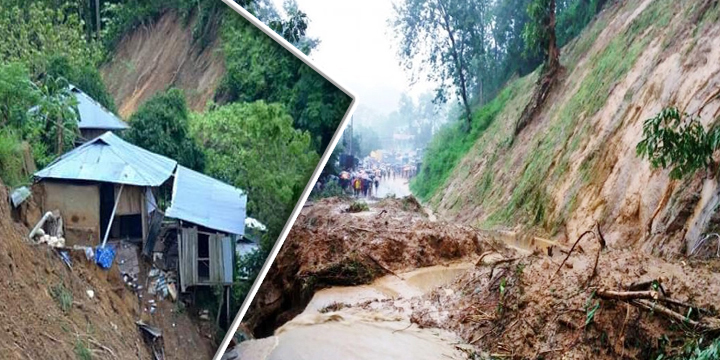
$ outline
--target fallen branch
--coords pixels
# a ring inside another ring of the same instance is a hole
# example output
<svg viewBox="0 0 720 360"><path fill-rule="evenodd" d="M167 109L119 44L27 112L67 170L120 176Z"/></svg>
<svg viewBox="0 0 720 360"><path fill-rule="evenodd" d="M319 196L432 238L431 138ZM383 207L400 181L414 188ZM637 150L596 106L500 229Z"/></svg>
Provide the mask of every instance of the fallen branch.
<svg viewBox="0 0 720 360"><path fill-rule="evenodd" d="M562 268L580 241L584 236L588 234L593 234L594 236L594 232L591 230L589 230L580 235L571 248L568 252L566 256L556 271L551 277L550 279L553 279Z"/></svg>
<svg viewBox="0 0 720 360"><path fill-rule="evenodd" d="M665 298L661 294L656 291L649 290L643 291L616 291L610 290L600 289L595 293L600 297L606 299L611 299L627 301L631 300L640 299L645 299L660 300Z"/></svg>

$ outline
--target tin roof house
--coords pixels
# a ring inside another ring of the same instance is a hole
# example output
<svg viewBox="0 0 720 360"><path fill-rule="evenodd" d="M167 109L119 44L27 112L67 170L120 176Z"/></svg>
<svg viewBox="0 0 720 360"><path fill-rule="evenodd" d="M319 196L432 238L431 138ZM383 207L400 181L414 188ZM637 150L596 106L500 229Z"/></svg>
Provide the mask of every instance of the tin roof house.
<svg viewBox="0 0 720 360"><path fill-rule="evenodd" d="M179 165L175 160L151 152L129 143L108 131L61 156L45 168L35 173L41 194L41 207L43 212L59 210L64 220L66 244L92 246L109 241L130 241L152 251L157 232L152 229L160 228L165 216L175 219L178 224L177 233L178 267L182 292L191 286L232 285L235 251L235 241L245 235L247 195L244 191ZM161 187L172 187L171 204L165 215L155 201Z"/></svg>
<svg viewBox="0 0 720 360"><path fill-rule="evenodd" d="M180 220L180 228L177 232L179 256L180 288L184 293L189 286L231 285L233 281L233 271L235 260L235 242L245 234L247 196L245 192L208 176L178 165L174 178L172 202L166 212L166 216Z"/></svg>
<svg viewBox="0 0 720 360"><path fill-rule="evenodd" d="M75 86L71 85L70 90L77 100L77 107L79 116L78 127L80 131L80 137L77 143L82 143L100 136L108 131L121 131L129 128L128 124L123 121L118 117L93 99L81 90Z"/></svg>
<svg viewBox="0 0 720 360"><path fill-rule="evenodd" d="M150 218L157 206L155 202L156 190L171 177L177 165L176 161L148 151L127 142L110 132L106 133L83 144L60 157L43 169L35 173L43 192L42 211L60 210L65 222L66 241L70 245L95 245L107 239L125 239L143 243L147 238Z"/></svg>

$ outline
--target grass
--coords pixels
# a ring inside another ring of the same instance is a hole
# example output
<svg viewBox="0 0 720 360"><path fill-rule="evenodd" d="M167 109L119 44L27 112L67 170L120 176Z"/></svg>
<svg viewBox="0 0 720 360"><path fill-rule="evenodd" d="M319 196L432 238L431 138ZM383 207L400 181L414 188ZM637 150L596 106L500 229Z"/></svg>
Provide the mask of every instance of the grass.
<svg viewBox="0 0 720 360"><path fill-rule="evenodd" d="M472 123L470 131L464 131L461 121L455 122L440 130L430 143L423 161L422 169L411 183L411 190L423 201L429 200L445 183L460 161L468 152L476 142L494 122L497 117L505 108L507 103L517 95L520 81L515 81L507 87L494 99L485 105L474 111L472 118Z"/></svg>
<svg viewBox="0 0 720 360"><path fill-rule="evenodd" d="M624 78L648 44L651 36L639 36L652 26L656 29L664 29L673 14L663 11L671 4L671 0L657 0L632 21L630 26L613 39L604 50L589 59L588 64L592 64L592 69L582 81L578 89L558 112L547 130L536 135L522 167L523 171L506 205L487 219L487 224L503 224L516 223L519 217L528 220L531 225L542 225L549 228L554 228L564 219L558 218L548 221L547 215L554 210L554 206L545 189L549 179L558 179L569 170L569 156L577 149L587 137L590 127L585 122L602 108L616 83ZM554 164L558 150L562 152L558 165ZM579 132L574 131L578 125L582 125ZM584 165L592 169L593 163ZM573 208L563 210L568 214ZM576 194L569 194L570 200Z"/></svg>
<svg viewBox="0 0 720 360"><path fill-rule="evenodd" d="M75 343L74 351L76 355L76 358L80 360L91 360L92 358L92 353L88 347L79 339L77 339Z"/></svg>
<svg viewBox="0 0 720 360"><path fill-rule="evenodd" d="M61 283L50 288L50 293L53 298L58 304L62 311L65 313L69 312L72 306L73 300L73 296L72 292L68 289Z"/></svg>

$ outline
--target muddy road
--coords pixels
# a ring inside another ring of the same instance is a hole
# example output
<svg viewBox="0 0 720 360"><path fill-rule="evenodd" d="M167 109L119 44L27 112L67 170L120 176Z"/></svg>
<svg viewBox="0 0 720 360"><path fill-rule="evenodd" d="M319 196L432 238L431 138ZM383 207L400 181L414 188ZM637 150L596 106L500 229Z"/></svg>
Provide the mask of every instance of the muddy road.
<svg viewBox="0 0 720 360"><path fill-rule="evenodd" d="M497 357L517 359L579 359L656 358L661 354L680 354L686 345L696 343L703 336L712 339L713 327L720 328L715 307L720 299L720 264L716 261L668 261L634 249L603 247L604 237L596 227L576 244L545 243L539 248L536 240L508 242L508 236L429 219L423 208L412 197L371 202L369 211L347 213L351 200L325 199L303 210L244 320L257 339L243 342L237 348L243 359L317 358L469 359Z"/></svg>

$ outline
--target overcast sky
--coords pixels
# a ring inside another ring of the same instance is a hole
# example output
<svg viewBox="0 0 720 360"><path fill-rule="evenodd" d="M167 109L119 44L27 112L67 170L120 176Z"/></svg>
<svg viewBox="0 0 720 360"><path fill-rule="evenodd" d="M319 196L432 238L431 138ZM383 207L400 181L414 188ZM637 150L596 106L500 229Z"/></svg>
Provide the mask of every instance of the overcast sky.
<svg viewBox="0 0 720 360"><path fill-rule="evenodd" d="M426 83L419 83L410 88L409 77L400 66L396 55L397 49L392 45L395 41L386 21L393 16L392 0L297 0L298 7L309 16L308 36L319 38L321 42L318 48L311 54L311 58L326 74L351 91L358 97L359 106L370 108L380 113L388 113L396 109L400 94L406 91L414 97L433 88ZM278 8L282 8L282 0L274 0Z"/></svg>

